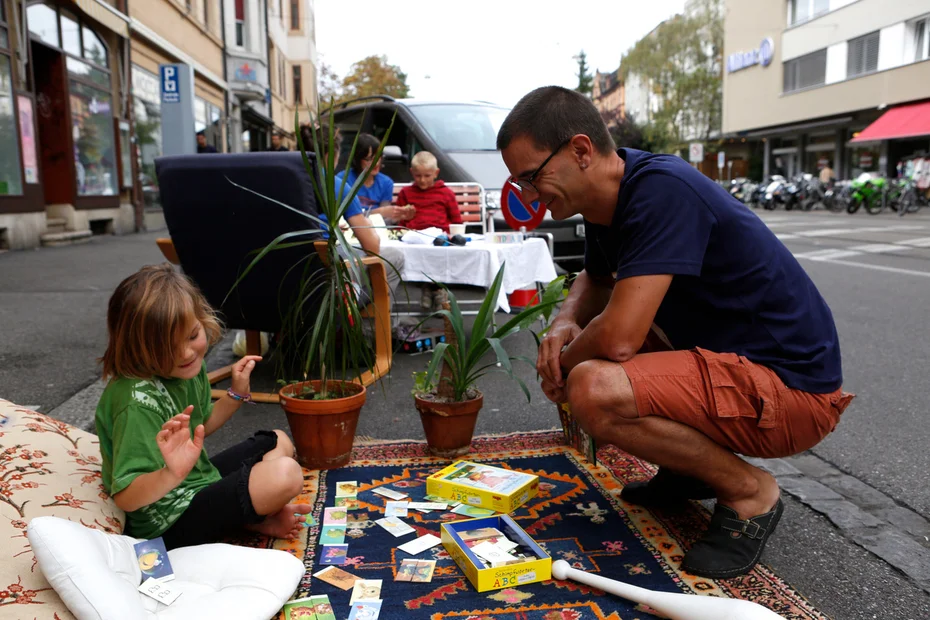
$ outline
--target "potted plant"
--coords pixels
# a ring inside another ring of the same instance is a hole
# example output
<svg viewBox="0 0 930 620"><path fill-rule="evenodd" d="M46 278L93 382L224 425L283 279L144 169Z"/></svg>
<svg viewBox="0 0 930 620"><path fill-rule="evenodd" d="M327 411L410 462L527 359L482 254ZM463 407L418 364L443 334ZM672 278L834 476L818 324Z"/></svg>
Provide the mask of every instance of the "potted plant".
<svg viewBox="0 0 930 620"><path fill-rule="evenodd" d="M312 145L305 145L300 124L295 113L295 127L299 148L317 200L318 217L279 202L273 202L307 217L311 227L282 234L259 250L233 286L242 281L256 264L270 252L301 246L308 247L307 261L292 267L301 273L296 290L288 291L289 297L282 301L282 327L278 335L275 355L280 404L285 411L301 466L313 469L331 469L348 464L360 412L367 395L361 376L373 370L376 361L372 347L362 328L363 320L359 303L361 291L370 288L364 252L348 243L339 223L369 173L367 169L349 189L344 182L335 188L337 146L332 114L326 127L317 128L311 120ZM375 161L380 157L393 125L393 119L375 154ZM309 158L307 146L315 153L325 153L326 157ZM352 145L347 161L353 161L357 138ZM320 148L323 139L328 148Z"/></svg>
<svg viewBox="0 0 930 620"><path fill-rule="evenodd" d="M445 342L437 344L426 371L414 373L415 384L414 393L415 404L421 418L430 453L443 458L454 458L468 452L479 412L483 405L483 395L477 388L478 380L490 371L502 371L517 382L529 402L530 393L526 385L513 371L513 361L524 361L534 367L535 362L525 357L508 355L502 344L503 340L520 331L526 330L541 316L547 321L553 309L562 299L563 276L548 284L541 298L499 327L494 324L494 314L505 268L502 264L479 310L470 334L466 334L465 324L462 312L454 294L448 290L448 300L443 309L431 315L443 317L445 325ZM496 361L485 360L485 355L493 351ZM441 363L441 370L436 378Z"/></svg>

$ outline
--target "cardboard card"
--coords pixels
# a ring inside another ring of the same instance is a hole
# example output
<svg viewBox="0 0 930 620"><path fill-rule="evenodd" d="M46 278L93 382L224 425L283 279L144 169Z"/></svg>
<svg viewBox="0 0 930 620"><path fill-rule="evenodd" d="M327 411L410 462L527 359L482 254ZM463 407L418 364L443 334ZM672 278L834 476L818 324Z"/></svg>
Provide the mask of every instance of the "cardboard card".
<svg viewBox="0 0 930 620"><path fill-rule="evenodd" d="M358 481L347 481L345 482L338 482L336 486L336 497L344 497L346 496L353 497L357 496L358 486Z"/></svg>
<svg viewBox="0 0 930 620"><path fill-rule="evenodd" d="M313 596L292 601L285 604L283 610L283 616L284 620L316 620L315 606L312 600Z"/></svg>
<svg viewBox="0 0 930 620"><path fill-rule="evenodd" d="M345 540L345 536L346 530L345 526L322 526L320 538L320 543L324 545L331 544L343 544Z"/></svg>
<svg viewBox="0 0 930 620"><path fill-rule="evenodd" d="M452 510L453 513L474 518L490 516L497 514L494 510L487 509L461 504Z"/></svg>
<svg viewBox="0 0 930 620"><path fill-rule="evenodd" d="M310 596L310 601L313 605L314 611L316 615L316 620L336 620L330 601L327 595Z"/></svg>
<svg viewBox="0 0 930 620"><path fill-rule="evenodd" d="M341 507L329 507L324 508L323 525L340 525L345 526L347 522L347 512L345 508Z"/></svg>
<svg viewBox="0 0 930 620"><path fill-rule="evenodd" d="M417 566L418 560L414 559L403 559L399 568L395 576L395 581L412 581Z"/></svg>
<svg viewBox="0 0 930 620"><path fill-rule="evenodd" d="M413 577L411 581L414 582L431 582L436 563L436 560L419 560Z"/></svg>
<svg viewBox="0 0 930 620"><path fill-rule="evenodd" d="M340 507L344 508L349 511L356 510L360 508L359 500L354 496L337 496L334 501L335 507Z"/></svg>
<svg viewBox="0 0 930 620"><path fill-rule="evenodd" d="M441 539L435 535L429 534L425 535L398 546L398 549L412 555L417 555L420 553L441 543Z"/></svg>
<svg viewBox="0 0 930 620"><path fill-rule="evenodd" d="M354 583L360 578L352 574L335 566L329 566L312 575L322 580L343 590L353 589Z"/></svg>
<svg viewBox="0 0 930 620"><path fill-rule="evenodd" d="M359 579L354 585L350 600L350 604L354 604L358 601L375 601L380 600L382 581L381 579L375 579L369 580L363 579Z"/></svg>
<svg viewBox="0 0 930 620"><path fill-rule="evenodd" d="M429 494L425 494L423 498L425 502L433 502L449 504L449 499L441 496Z"/></svg>
<svg viewBox="0 0 930 620"><path fill-rule="evenodd" d="M386 497L392 500L401 500L408 497L408 495L404 493L398 492L388 488L380 488L371 489L373 493Z"/></svg>
<svg viewBox="0 0 930 620"><path fill-rule="evenodd" d="M138 587L138 591L147 596L165 605L170 605L182 594L181 590L170 583L153 578L148 578Z"/></svg>
<svg viewBox="0 0 930 620"><path fill-rule="evenodd" d="M482 559L490 562L492 567L497 567L520 562L520 559L506 552L489 542L486 541L471 548L472 552Z"/></svg>
<svg viewBox="0 0 930 620"><path fill-rule="evenodd" d="M351 605L350 615L347 620L377 620L379 616L382 603L382 601L361 601Z"/></svg>
<svg viewBox="0 0 930 620"><path fill-rule="evenodd" d="M396 537L403 536L415 532L415 530L410 526L396 517L387 517L378 519L374 522L376 523Z"/></svg>
<svg viewBox="0 0 930 620"><path fill-rule="evenodd" d="M173 572L165 546L162 537L152 539L134 544L134 548L142 574L143 582L148 578L161 579L173 574Z"/></svg>
<svg viewBox="0 0 930 620"><path fill-rule="evenodd" d="M444 502L410 502L407 508L428 512L432 510L446 510L448 507L448 503Z"/></svg>
<svg viewBox="0 0 930 620"><path fill-rule="evenodd" d="M345 564L347 557L348 544L335 544L333 545L323 545L323 549L320 563L326 565L340 565Z"/></svg>
<svg viewBox="0 0 930 620"><path fill-rule="evenodd" d="M504 536L502 532L496 528L490 527L486 527L470 530L466 530L457 532L460 538L464 541L478 540L488 538L503 538Z"/></svg>
<svg viewBox="0 0 930 620"><path fill-rule="evenodd" d="M404 501L387 501L385 504L385 517L404 517L408 516L408 502Z"/></svg>

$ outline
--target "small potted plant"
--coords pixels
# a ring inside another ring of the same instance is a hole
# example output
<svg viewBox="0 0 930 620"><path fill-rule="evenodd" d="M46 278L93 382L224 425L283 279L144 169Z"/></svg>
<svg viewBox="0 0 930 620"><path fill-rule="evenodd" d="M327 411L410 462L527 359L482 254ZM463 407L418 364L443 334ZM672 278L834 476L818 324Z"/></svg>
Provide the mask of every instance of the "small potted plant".
<svg viewBox="0 0 930 620"><path fill-rule="evenodd" d="M361 290L370 288L365 253L348 243L339 223L367 176L365 170L351 187L335 187L337 145L332 114L326 127L317 128L311 121L312 146L304 144L299 121L295 115L295 131L305 167L313 185L319 217L274 201L277 205L297 211L308 218L308 229L282 234L262 248L240 276L233 288L246 277L251 269L270 252L304 245L311 256L307 266L294 266L302 272L298 285L282 307L282 322L275 359L278 378L280 404L285 411L301 465L311 469L331 469L348 464L360 412L367 395L361 376L374 369L376 362L372 346L362 328L363 321L359 300ZM374 157L375 162L380 157L393 125L393 119ZM315 153L326 153L326 158L308 156L308 146ZM356 137L347 161L352 161L357 141ZM326 139L327 148L320 149L322 139Z"/></svg>
<svg viewBox="0 0 930 620"><path fill-rule="evenodd" d="M525 357L508 355L502 344L503 340L520 331L527 330L540 317L548 319L553 309L562 299L563 278L558 278L548 285L538 303L531 305L499 327L494 324L494 315L505 269L502 265L479 310L470 335L466 333L464 318L455 296L450 290L445 308L431 315L443 317L445 325L445 342L437 344L426 371L414 373L415 386L414 391L415 405L420 415L430 452L437 457L454 458L468 452L471 442L478 414L483 405L483 395L476 386L479 379L490 371L502 371L517 382L529 402L530 393L526 385L513 371L513 361L524 361L533 366L534 362ZM489 362L483 358L490 351L494 352L497 361Z"/></svg>

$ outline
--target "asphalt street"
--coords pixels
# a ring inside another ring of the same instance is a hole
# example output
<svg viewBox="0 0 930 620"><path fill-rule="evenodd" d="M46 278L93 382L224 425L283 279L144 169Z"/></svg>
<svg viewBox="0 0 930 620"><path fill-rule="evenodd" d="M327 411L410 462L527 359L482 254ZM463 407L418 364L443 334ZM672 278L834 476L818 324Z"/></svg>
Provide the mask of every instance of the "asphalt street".
<svg viewBox="0 0 930 620"><path fill-rule="evenodd" d="M930 308L930 214L877 216L777 211L759 214L810 274L834 312L843 352L845 389L858 394L835 432L796 463L799 474L788 492L786 514L762 559L832 618L922 619L930 617L930 552L930 491L925 478L930 466L927 381L924 376L930 360L930 328L923 314ZM107 299L117 283L142 265L162 261L154 243L157 232L119 237L97 237L88 245L0 254L0 397L34 407L70 423L91 429L99 386L96 360L106 345L105 315ZM812 469L827 468L836 473L822 480L848 479L907 517L887 527L906 544L889 552L862 542L863 523L846 524L818 509L798 480L811 480ZM412 372L426 368L428 355L396 355L390 378L370 389L357 434L378 439L422 438L422 429L411 399ZM486 396L476 431L479 435L558 427L557 413L535 384L532 368L518 370L531 389L532 403L503 374L492 374L480 386ZM245 406L228 425L207 440L212 452L234 443L258 428L287 428L286 418L276 405ZM505 343L510 353L535 357L534 341L527 333ZM211 369L232 359L230 335L209 354ZM252 390L273 390L274 381L268 368L258 368ZM479 298L480 290L460 290L462 297ZM418 300L418 290L413 286L409 297Z"/></svg>

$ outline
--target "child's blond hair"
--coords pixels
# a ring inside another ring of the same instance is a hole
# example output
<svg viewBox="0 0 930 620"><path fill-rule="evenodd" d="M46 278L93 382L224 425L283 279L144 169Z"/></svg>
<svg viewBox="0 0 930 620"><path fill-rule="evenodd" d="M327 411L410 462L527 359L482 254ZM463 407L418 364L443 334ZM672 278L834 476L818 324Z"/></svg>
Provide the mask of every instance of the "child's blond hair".
<svg viewBox="0 0 930 620"><path fill-rule="evenodd" d="M431 153L427 151L420 151L414 155L411 161L411 167L426 170L434 170L438 169L438 163L435 156Z"/></svg>
<svg viewBox="0 0 930 620"><path fill-rule="evenodd" d="M103 366L103 378L117 377L150 378L154 376L168 376L175 366L178 346L193 319L202 324L211 345L220 339L222 327L213 310L197 287L185 276L179 273L168 263L146 266L120 283L109 300L107 319L108 333L108 346L100 361Z"/></svg>

